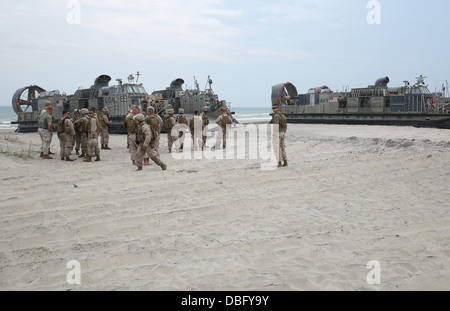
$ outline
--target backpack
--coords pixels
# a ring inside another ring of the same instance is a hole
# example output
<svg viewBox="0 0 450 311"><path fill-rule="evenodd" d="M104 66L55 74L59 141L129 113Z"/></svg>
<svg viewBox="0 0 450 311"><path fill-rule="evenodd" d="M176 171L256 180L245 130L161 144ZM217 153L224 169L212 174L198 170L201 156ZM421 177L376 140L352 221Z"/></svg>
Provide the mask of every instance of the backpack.
<svg viewBox="0 0 450 311"><path fill-rule="evenodd" d="M151 126L149 126L151 131L152 137L150 144L150 146L153 150L155 148L156 144L156 139L157 141L158 134L155 128Z"/></svg>
<svg viewBox="0 0 450 311"><path fill-rule="evenodd" d="M164 123L164 128L167 130L165 131L169 131L172 130L173 126L173 122L172 124L171 119L173 117L170 117L166 118L166 119Z"/></svg>

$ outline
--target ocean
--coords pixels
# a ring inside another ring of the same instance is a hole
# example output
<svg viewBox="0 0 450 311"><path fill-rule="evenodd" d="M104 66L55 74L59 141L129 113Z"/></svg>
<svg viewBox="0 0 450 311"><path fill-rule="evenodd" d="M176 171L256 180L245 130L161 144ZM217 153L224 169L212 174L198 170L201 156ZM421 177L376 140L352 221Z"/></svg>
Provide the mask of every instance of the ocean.
<svg viewBox="0 0 450 311"><path fill-rule="evenodd" d="M246 120L263 121L265 120L270 121L271 118L270 115L271 112L270 107L265 108L259 107L231 107L231 111L235 112L234 118L238 121ZM12 107L8 106L0 106L0 129L6 129L17 128L17 125L10 123L13 121L17 121L17 116Z"/></svg>
<svg viewBox="0 0 450 311"><path fill-rule="evenodd" d="M17 125L13 124L10 123L13 121L17 121L18 116L17 115L11 106L0 106L0 129L4 129L17 128Z"/></svg>

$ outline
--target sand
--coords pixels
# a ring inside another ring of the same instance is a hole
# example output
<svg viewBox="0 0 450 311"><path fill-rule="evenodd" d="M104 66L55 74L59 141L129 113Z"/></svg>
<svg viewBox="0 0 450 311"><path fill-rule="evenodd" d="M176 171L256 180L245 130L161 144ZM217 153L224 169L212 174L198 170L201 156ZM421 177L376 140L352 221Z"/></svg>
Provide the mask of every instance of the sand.
<svg viewBox="0 0 450 311"><path fill-rule="evenodd" d="M39 156L40 139L37 133L21 134L3 130L0 134L0 290L39 291L87 290L92 291L129 290L160 291L383 291L450 290L450 132L446 130L405 127L317 125L290 125L287 140L288 168L263 170L261 159L221 159L177 160L167 152L167 136L163 133L161 143L161 158L168 166L167 172L153 165L137 173L131 163L124 135L111 135L110 151L102 150L100 163L62 162L57 154L53 160L42 160ZM51 151L59 153L59 140L54 136ZM368 281L368 274L379 277L380 285ZM74 260L80 264L80 269L67 263ZM380 266L367 266L370 261L377 261ZM80 276L80 284L68 284L77 280L75 276Z"/></svg>

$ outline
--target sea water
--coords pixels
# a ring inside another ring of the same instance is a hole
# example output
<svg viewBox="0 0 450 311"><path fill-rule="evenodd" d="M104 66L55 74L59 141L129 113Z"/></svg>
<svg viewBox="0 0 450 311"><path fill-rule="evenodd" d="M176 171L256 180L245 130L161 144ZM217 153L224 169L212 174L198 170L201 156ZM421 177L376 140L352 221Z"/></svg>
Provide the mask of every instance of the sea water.
<svg viewBox="0 0 450 311"><path fill-rule="evenodd" d="M0 129L16 129L18 125L14 124L11 124L12 121L17 121L18 116L17 115L11 106L0 106Z"/></svg>
<svg viewBox="0 0 450 311"><path fill-rule="evenodd" d="M237 121L253 121L257 122L266 121L270 121L271 117L270 115L271 111L269 106L268 108L262 107L232 107L231 111L235 112L234 117ZM18 117L12 107L8 106L0 106L0 129L16 129L18 124L11 124L11 122L16 121Z"/></svg>

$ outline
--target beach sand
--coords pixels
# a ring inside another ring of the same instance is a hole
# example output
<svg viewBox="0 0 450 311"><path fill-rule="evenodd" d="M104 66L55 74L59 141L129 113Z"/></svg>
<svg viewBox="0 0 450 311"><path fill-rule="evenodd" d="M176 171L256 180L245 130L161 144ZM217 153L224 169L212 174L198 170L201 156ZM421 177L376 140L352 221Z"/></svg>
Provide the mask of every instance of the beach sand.
<svg viewBox="0 0 450 311"><path fill-rule="evenodd" d="M168 154L166 133L161 137L161 158L169 167L165 172L154 164L139 172L131 164L124 135L111 135L109 151L101 150L101 162L85 163L78 159L72 163L59 160L59 140L54 136L51 150L58 153L52 161L39 158L40 139L37 133L21 134L3 130L0 134L0 290L38 291L95 290L192 291L341 291L450 290L450 134L449 130L376 126L290 125L286 140L289 167L275 170L263 170L259 159L231 160L177 160ZM74 259L80 263L81 284L68 284L67 277L75 269L67 264ZM382 284L369 284L367 277L374 270ZM380 262L379 270L366 265L372 261Z"/></svg>

